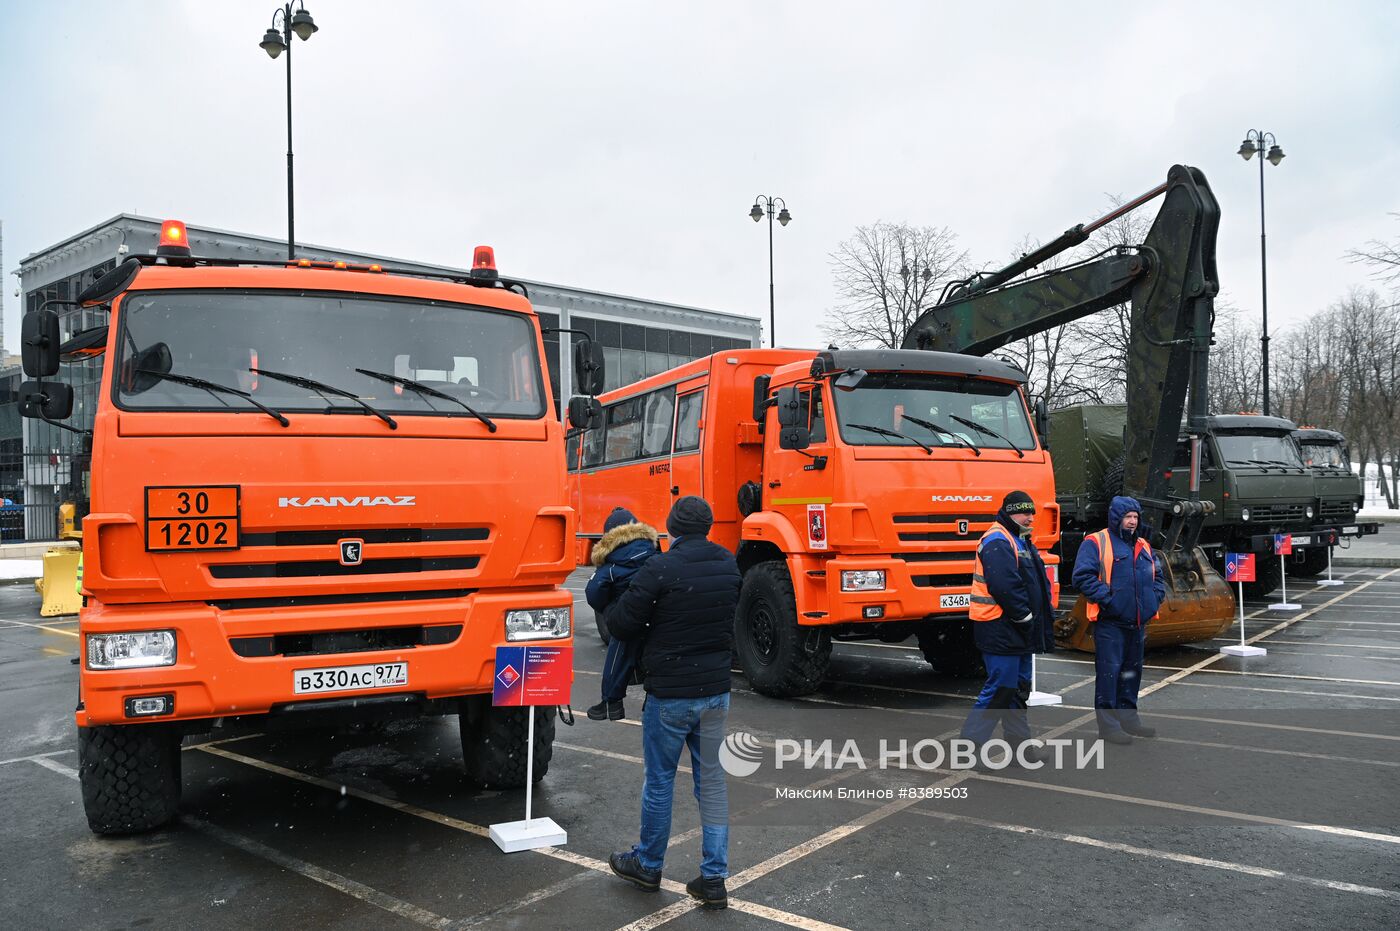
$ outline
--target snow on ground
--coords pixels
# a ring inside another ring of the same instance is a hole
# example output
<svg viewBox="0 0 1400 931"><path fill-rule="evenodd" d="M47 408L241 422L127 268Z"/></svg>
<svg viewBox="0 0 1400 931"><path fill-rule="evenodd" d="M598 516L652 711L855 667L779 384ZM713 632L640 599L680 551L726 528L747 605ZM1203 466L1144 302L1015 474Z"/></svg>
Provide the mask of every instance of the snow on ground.
<svg viewBox="0 0 1400 931"><path fill-rule="evenodd" d="M0 579L32 579L40 577L43 572L43 561L38 559L0 559Z"/></svg>

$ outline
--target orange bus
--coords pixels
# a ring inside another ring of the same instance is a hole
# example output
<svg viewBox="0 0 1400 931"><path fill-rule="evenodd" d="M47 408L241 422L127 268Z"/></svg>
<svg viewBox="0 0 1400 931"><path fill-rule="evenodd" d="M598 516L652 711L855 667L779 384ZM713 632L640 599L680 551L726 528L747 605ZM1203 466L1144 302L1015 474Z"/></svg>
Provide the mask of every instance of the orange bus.
<svg viewBox="0 0 1400 931"><path fill-rule="evenodd" d="M717 353L598 397L603 413L589 429L571 434L568 447L575 507L580 514L578 559L583 564L608 512L620 505L661 530L673 499L694 493L709 500L716 516L711 538L735 551L744 579L736 625L736 656L755 689L778 697L814 691L826 672L833 639L899 642L913 635L934 667L962 675L979 663L968 616L974 548L1008 491L1022 489L1037 503L1035 540L1050 567L1052 587L1058 594L1058 559L1048 552L1058 538L1058 516L1050 455L1040 442L1023 394L1024 373L996 359L911 350L831 350L750 349Z"/></svg>
<svg viewBox="0 0 1400 931"><path fill-rule="evenodd" d="M45 308L26 321L25 415L57 422L71 414L72 388L53 380L61 355L106 355L92 437L91 509L84 522L78 725L82 793L89 824L99 834L152 829L173 817L179 796L181 737L240 722L256 726L404 714L458 714L466 772L476 784L508 788L525 784L526 711L491 707L495 648L507 644L571 645L571 596L561 585L573 566L574 513L567 501L563 426L554 414L539 322L521 287L498 279L490 249L479 249L471 277L440 280L337 262L252 263L191 257L182 224L166 223L157 255L130 258L79 296L83 304L109 307L108 323L58 344L57 313ZM547 772L554 731L553 708L536 709L534 777Z"/></svg>

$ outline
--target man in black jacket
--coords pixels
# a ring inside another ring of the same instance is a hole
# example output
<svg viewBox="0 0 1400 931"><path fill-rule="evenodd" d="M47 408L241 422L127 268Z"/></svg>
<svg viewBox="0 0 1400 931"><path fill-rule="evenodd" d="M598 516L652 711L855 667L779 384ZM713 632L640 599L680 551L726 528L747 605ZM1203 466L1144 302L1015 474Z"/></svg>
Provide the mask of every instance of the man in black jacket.
<svg viewBox="0 0 1400 931"><path fill-rule="evenodd" d="M701 497L687 496L676 501L666 523L672 542L669 551L651 558L633 577L629 591L604 614L610 633L622 641L644 639L640 664L647 696L642 715L645 769L639 842L629 852L612 854L609 864L617 875L646 891L658 890L670 831L674 779L682 748L689 745L703 834L702 874L687 885L687 891L707 909L727 907L728 806L725 776L719 762L729 702L733 625L741 579L733 553L706 538L714 519L710 507Z"/></svg>

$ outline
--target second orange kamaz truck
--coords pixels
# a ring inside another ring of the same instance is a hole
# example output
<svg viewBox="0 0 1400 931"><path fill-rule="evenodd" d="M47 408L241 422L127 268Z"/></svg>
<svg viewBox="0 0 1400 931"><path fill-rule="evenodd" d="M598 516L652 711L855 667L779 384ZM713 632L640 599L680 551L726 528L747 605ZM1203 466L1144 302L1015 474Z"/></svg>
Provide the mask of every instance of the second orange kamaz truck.
<svg viewBox="0 0 1400 931"><path fill-rule="evenodd" d="M1008 491L1022 489L1036 501L1035 543L1046 553L1059 537L1051 459L1040 441L1023 393L1024 373L1001 361L949 353L903 350L831 350L750 349L717 353L601 396L603 415L594 426L571 439L570 460L580 521L581 562L611 509L620 505L659 529L677 496L697 494L711 502L716 520L711 538L735 551L744 578L736 623L736 656L755 689L772 696L801 695L815 690L827 671L833 640L917 641L931 664L958 673L979 662L968 617L975 545ZM1058 598L1058 560L1046 556Z"/></svg>

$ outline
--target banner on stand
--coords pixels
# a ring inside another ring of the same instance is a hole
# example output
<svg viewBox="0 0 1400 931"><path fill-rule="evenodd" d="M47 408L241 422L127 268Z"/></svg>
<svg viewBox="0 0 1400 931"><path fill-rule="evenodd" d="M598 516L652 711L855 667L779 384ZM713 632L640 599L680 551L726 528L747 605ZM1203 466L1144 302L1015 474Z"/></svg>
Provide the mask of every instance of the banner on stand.
<svg viewBox="0 0 1400 931"><path fill-rule="evenodd" d="M573 646L522 645L518 646L497 646L496 653L493 706L569 705L572 677Z"/></svg>
<svg viewBox="0 0 1400 931"><path fill-rule="evenodd" d="M1226 581L1230 583L1245 582L1256 582L1255 565L1255 555L1251 553L1244 554L1238 553L1227 553L1225 561Z"/></svg>
<svg viewBox="0 0 1400 931"><path fill-rule="evenodd" d="M1277 555L1291 555L1293 551L1293 539L1292 534L1284 533L1274 535L1274 553Z"/></svg>

